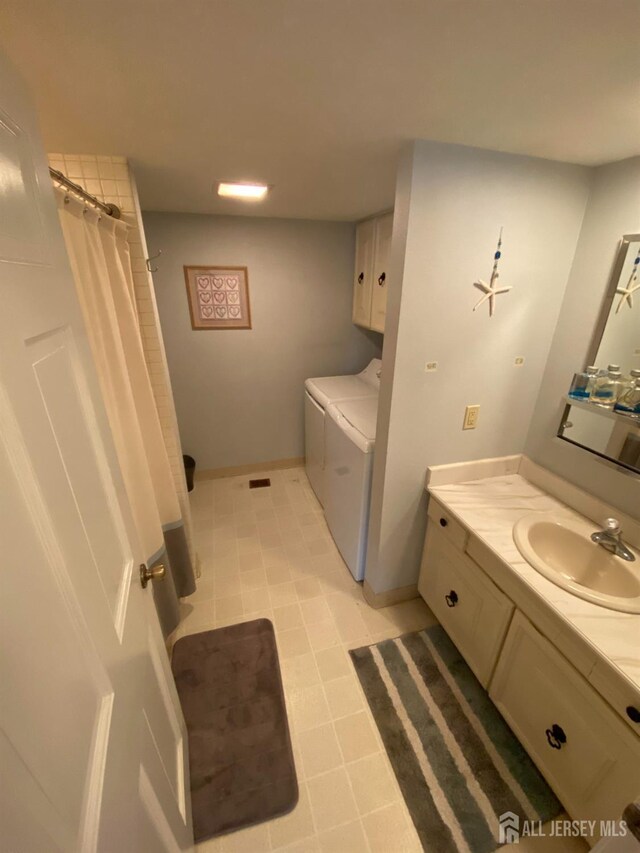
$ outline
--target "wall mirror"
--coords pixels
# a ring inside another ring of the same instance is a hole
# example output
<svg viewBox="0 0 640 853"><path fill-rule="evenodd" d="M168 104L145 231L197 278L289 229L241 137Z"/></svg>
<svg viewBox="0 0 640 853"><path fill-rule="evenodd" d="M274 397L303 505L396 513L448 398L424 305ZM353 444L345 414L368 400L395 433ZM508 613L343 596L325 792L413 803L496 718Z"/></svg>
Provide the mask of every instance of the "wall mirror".
<svg viewBox="0 0 640 853"><path fill-rule="evenodd" d="M619 365L623 379L630 376L631 370L640 370L640 234L631 234L622 238L601 312L598 320L587 363L605 371L609 364ZM640 475L640 415L624 413L599 405L586 397L580 401L568 396L558 432L559 437L592 452L627 471ZM571 380L570 374L567 378L567 388Z"/></svg>

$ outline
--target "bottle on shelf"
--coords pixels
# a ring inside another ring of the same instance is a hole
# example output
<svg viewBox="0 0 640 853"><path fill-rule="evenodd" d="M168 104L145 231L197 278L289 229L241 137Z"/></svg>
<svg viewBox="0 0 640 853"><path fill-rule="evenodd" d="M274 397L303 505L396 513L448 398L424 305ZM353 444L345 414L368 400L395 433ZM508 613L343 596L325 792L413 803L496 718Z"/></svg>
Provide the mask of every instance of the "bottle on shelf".
<svg viewBox="0 0 640 853"><path fill-rule="evenodd" d="M614 406L614 411L623 414L640 418L640 370L633 369L630 373L630 382L624 384L620 395Z"/></svg>
<svg viewBox="0 0 640 853"><path fill-rule="evenodd" d="M595 366L589 366L582 372L574 374L573 380L568 395L574 399L581 401L589 401L594 383L598 373L598 368Z"/></svg>
<svg viewBox="0 0 640 853"><path fill-rule="evenodd" d="M612 409L622 392L623 388L622 376L620 370L619 365L609 364L605 375L597 376L593 384L590 401L603 408Z"/></svg>

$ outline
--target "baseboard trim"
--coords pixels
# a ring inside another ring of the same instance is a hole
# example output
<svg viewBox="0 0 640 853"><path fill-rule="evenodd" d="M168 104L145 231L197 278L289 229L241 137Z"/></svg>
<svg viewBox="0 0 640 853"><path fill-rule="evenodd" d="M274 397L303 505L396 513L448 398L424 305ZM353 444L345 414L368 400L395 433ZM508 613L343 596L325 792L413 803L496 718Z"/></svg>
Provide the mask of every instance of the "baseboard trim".
<svg viewBox="0 0 640 853"><path fill-rule="evenodd" d="M285 469L304 466L305 457L293 457L295 458L282 459L265 462L254 463L215 469L207 469L200 471L196 471L195 480L208 480L225 478L260 472Z"/></svg>
<svg viewBox="0 0 640 853"><path fill-rule="evenodd" d="M363 585L363 596L366 602L373 608L378 609L409 600L411 600L418 597L418 588L415 584L382 592L383 593L375 593L365 578Z"/></svg>

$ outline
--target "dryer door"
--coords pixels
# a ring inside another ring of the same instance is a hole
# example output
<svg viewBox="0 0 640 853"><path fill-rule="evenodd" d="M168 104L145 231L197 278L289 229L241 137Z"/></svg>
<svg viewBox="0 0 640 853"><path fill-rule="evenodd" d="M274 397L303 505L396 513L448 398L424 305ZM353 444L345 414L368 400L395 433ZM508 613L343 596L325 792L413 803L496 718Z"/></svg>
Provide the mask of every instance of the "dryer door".
<svg viewBox="0 0 640 853"><path fill-rule="evenodd" d="M325 413L325 465L324 478L325 500L324 508L326 521L335 543L356 581L364 580L373 458L373 442L369 441L351 425L335 406L330 406Z"/></svg>

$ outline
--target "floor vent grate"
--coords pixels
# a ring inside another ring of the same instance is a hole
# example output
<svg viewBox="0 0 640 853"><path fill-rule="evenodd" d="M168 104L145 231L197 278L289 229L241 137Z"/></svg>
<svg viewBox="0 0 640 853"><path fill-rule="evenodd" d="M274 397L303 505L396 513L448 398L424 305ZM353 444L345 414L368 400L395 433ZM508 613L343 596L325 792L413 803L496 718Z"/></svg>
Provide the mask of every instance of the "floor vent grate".
<svg viewBox="0 0 640 853"><path fill-rule="evenodd" d="M249 480L249 488L251 489L271 487L271 483L270 478L263 478L261 479L253 479Z"/></svg>

